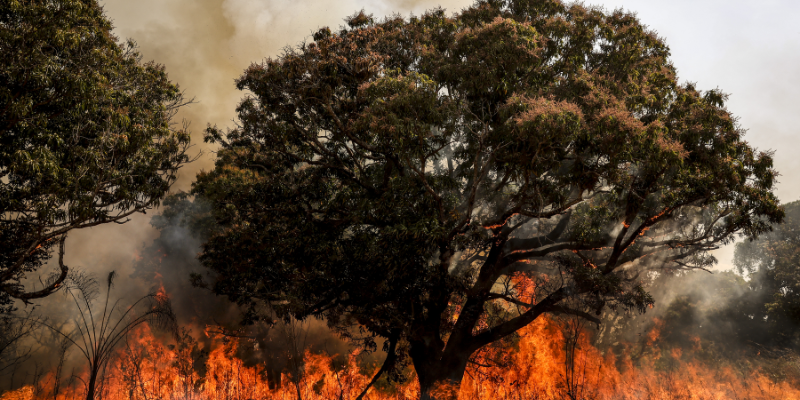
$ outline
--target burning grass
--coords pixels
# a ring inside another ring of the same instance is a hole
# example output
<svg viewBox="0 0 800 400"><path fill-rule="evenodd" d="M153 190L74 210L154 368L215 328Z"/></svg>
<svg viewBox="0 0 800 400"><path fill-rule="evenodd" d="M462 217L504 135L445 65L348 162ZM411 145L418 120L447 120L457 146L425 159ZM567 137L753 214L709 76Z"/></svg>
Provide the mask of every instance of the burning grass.
<svg viewBox="0 0 800 400"><path fill-rule="evenodd" d="M577 321L559 321L541 318L523 330L512 343L484 351L475 358L460 388L458 399L507 399L511 400L592 399L602 400L745 399L757 400L800 399L800 365L796 358L746 359L728 358L710 362L701 340L696 339L692 349L670 348L659 344L660 324L656 323L640 343L622 345L625 350L619 352L603 351L592 345L590 332ZM268 372L260 365L247 366L237 355L238 340L219 340L206 357L196 357L196 344L186 332L176 345L168 345L154 335L147 326L143 326L121 347L102 384L102 398L112 400L123 399L220 400L277 399L294 400L355 399L379 367L365 364L357 351L347 355L344 362L336 361L338 357L306 351L302 368L296 374L282 373L277 384L267 380ZM82 377L77 376L57 390L55 373L51 372L37 383L3 395L1 400L22 399L28 400L41 399L68 400L85 398ZM409 380L402 384L379 383L367 393L366 399L417 399L418 391L412 369L408 369ZM441 388L440 393L452 392L455 388Z"/></svg>

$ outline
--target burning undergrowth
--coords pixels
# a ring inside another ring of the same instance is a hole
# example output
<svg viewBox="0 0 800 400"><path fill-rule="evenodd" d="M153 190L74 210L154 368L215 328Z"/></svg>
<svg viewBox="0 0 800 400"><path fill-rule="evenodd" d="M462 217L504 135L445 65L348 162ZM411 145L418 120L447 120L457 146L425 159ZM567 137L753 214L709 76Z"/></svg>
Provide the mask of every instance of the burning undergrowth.
<svg viewBox="0 0 800 400"><path fill-rule="evenodd" d="M661 276L650 284L657 305L644 314L606 313L600 326L575 318L541 318L508 339L483 349L472 359L457 397L466 399L800 399L800 359L795 338L778 340L754 318L751 282L732 272L714 273L695 272L674 276ZM188 275L201 269L194 256L199 244L182 225L167 220L160 237L135 256L135 273L127 279L151 291L159 291L169 296L178 319L178 332L166 332L142 323L113 350L110 361L100 377L100 399L355 399L369 385L385 357L384 351L367 352L349 345L327 329L324 321L275 321L244 326L236 325L242 316L236 307L189 283ZM49 344L35 354L36 366L19 373L1 399L46 399L61 400L85 398L89 371L69 346L45 337L53 332L43 331L38 341ZM398 379L378 378L363 399L418 399L419 388L413 367L407 362ZM440 387L439 394L453 393L457 388Z"/></svg>
<svg viewBox="0 0 800 400"><path fill-rule="evenodd" d="M800 374L796 355L763 354L760 358L723 355L714 344L697 337L690 348L672 347L663 340L663 322L656 321L639 342L625 344L623 352L602 350L593 344L594 333L577 320L541 319L523 330L510 345L490 349L474 360L461 387L459 399L800 399ZM331 356L307 350L302 353L302 366L296 370L284 369L277 380L263 363L249 364L241 358L242 347L254 345L246 340L210 336L215 345L209 350L184 331L177 341L167 344L143 325L117 351L117 356L104 383L103 399L355 399L379 367L373 363L365 362L358 351ZM55 390L57 378L52 371L36 383L5 394L3 399L70 399L83 397L81 381L86 373L77 373L71 385ZM419 391L414 380L410 379L405 383L392 385L380 380L365 398L373 399L416 399ZM718 358L708 356L717 352Z"/></svg>

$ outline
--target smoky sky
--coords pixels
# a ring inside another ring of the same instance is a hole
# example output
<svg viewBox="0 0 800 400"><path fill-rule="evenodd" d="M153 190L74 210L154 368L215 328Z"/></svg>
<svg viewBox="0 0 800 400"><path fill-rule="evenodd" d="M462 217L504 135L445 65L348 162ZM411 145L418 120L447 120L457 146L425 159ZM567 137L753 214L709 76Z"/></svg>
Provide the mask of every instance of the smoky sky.
<svg viewBox="0 0 800 400"><path fill-rule="evenodd" d="M430 8L440 5L452 11L457 11L470 4L463 0L450 0L441 4L415 0L366 1L344 0L338 1L312 0L286 1L240 0L107 0L103 2L107 14L114 22L116 34L121 38L132 38L139 44L145 60L153 60L166 66L172 80L180 84L189 98L194 98L196 103L185 109L179 116L191 121L197 150L206 151L206 156L184 169L176 189L187 189L197 171L210 168L213 162L213 155L201 143L202 131L207 124L231 128L235 114L235 106L243 94L234 88L234 81L250 63L259 63L266 58L279 56L286 46L296 46L321 27L327 26L335 28L343 24L343 19L362 9L380 18L395 13L407 16L411 13L419 14Z"/></svg>
<svg viewBox="0 0 800 400"><path fill-rule="evenodd" d="M800 11L800 2L790 0L734 1L712 0L605 0L599 3L608 9L621 8L636 12L640 20L658 33L670 47L673 61L682 82L694 82L701 91L718 88L730 95L727 107L738 118L740 126L748 131L744 139L760 151L774 151L775 168L779 173L776 194L783 204L800 199L800 155L800 103L796 99L800 84L800 24L796 23ZM718 250L715 254L720 262L717 269L732 268L733 244Z"/></svg>
<svg viewBox="0 0 800 400"><path fill-rule="evenodd" d="M196 172L213 168L214 149L202 143L202 131L209 124L225 128L235 125L235 107L243 94L235 89L234 81L249 64L280 55L283 48L297 45L322 26L339 27L345 17L362 9L378 18L396 13L406 17L439 6L453 13L471 4L470 0L427 1L423 0L339 0L104 0L106 15L114 22L116 35L121 39L134 39L139 45L143 58L165 65L171 80L179 84L188 98L195 98L195 103L184 108L177 118L191 122L195 152L203 152L199 159L182 170L174 190L188 190ZM800 26L793 21L800 12L800 3L795 1L637 0L604 0L586 3L599 5L609 10L620 8L636 12L642 21L667 41L681 81L695 82L702 90L718 88L730 95L728 107L747 131L746 141L760 150L775 150L775 165L780 174L776 192L783 203L800 198L796 171L800 171L800 158L796 154L800 136L795 127L800 126L800 103L793 98L800 85ZM67 264L102 274L112 269L125 273L138 249L158 235L148 224L153 212L136 217L126 225L103 226L72 233L68 241ZM717 251L720 270L732 266L733 245Z"/></svg>

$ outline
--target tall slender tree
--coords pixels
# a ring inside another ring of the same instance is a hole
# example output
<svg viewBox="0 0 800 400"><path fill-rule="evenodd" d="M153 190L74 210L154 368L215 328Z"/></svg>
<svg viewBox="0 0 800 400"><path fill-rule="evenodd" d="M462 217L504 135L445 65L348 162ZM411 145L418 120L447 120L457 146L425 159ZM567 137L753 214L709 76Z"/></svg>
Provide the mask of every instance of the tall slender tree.
<svg viewBox="0 0 800 400"><path fill-rule="evenodd" d="M725 95L716 90L700 92L691 84L679 84L664 41L640 23L633 14L547 0L483 0L452 17L439 8L409 19L392 17L379 21L361 11L336 32L324 27L313 35L313 40L265 62L251 65L236 83L247 94L238 107L239 127L226 132L209 129L207 138L220 144L215 170L199 175L193 191L209 202L218 227L207 237L200 260L213 272L212 289L249 308L252 319L264 302L283 315L301 318L320 316L345 336L354 325L385 339L388 356L380 373L395 371L410 357L426 400L436 393L456 393L469 361L481 349L508 338L543 314L572 314L594 321L604 307L644 309L654 302L643 286L656 273L709 267L715 261L710 252L739 233L754 237L784 216L772 191L775 175L770 154L757 152L742 139L743 131L725 106ZM369 337L361 344L375 346Z"/></svg>

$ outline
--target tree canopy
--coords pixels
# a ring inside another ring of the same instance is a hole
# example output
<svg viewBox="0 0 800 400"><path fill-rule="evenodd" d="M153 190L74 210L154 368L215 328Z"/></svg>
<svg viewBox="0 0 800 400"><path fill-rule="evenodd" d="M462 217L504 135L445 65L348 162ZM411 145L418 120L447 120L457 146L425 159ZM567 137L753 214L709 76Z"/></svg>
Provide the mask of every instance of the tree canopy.
<svg viewBox="0 0 800 400"><path fill-rule="evenodd" d="M653 301L643 286L656 273L709 267L715 261L709 252L739 234L755 237L784 215L772 191L775 175L770 154L756 151L741 138L744 133L725 106L726 95L717 90L702 92L689 83L679 83L666 43L631 14L550 0L493 0L479 2L452 16L439 8L409 19L394 16L379 21L361 12L347 19L347 25L337 31L321 28L310 41L247 69L236 84L248 93L237 108L239 126L226 132L210 128L206 138L221 145L214 171L199 174L193 191L210 203L218 227L207 237L200 260L213 272L212 290L250 308L253 319L264 304L284 316L325 318L330 326L347 336L355 325L368 334L361 344L374 347L373 337L386 338L387 361L381 371L391 373L410 358L426 398L441 384L459 384L469 359L546 313L573 314L592 320L606 307L645 310Z"/></svg>
<svg viewBox="0 0 800 400"><path fill-rule="evenodd" d="M0 307L9 305L15 299L28 300L45 296L56 290L67 276L68 268L63 264L64 242L68 231L112 222L123 223L130 216L156 206L175 179L177 170L185 163L189 134L171 125L176 110L185 103L178 87L169 81L163 67L152 62L143 63L133 42L120 44L111 32L112 26L95 0L11 0L0 3L0 250ZM39 269L50 258L58 246L60 271L37 288L27 289L23 286L25 276Z"/></svg>

